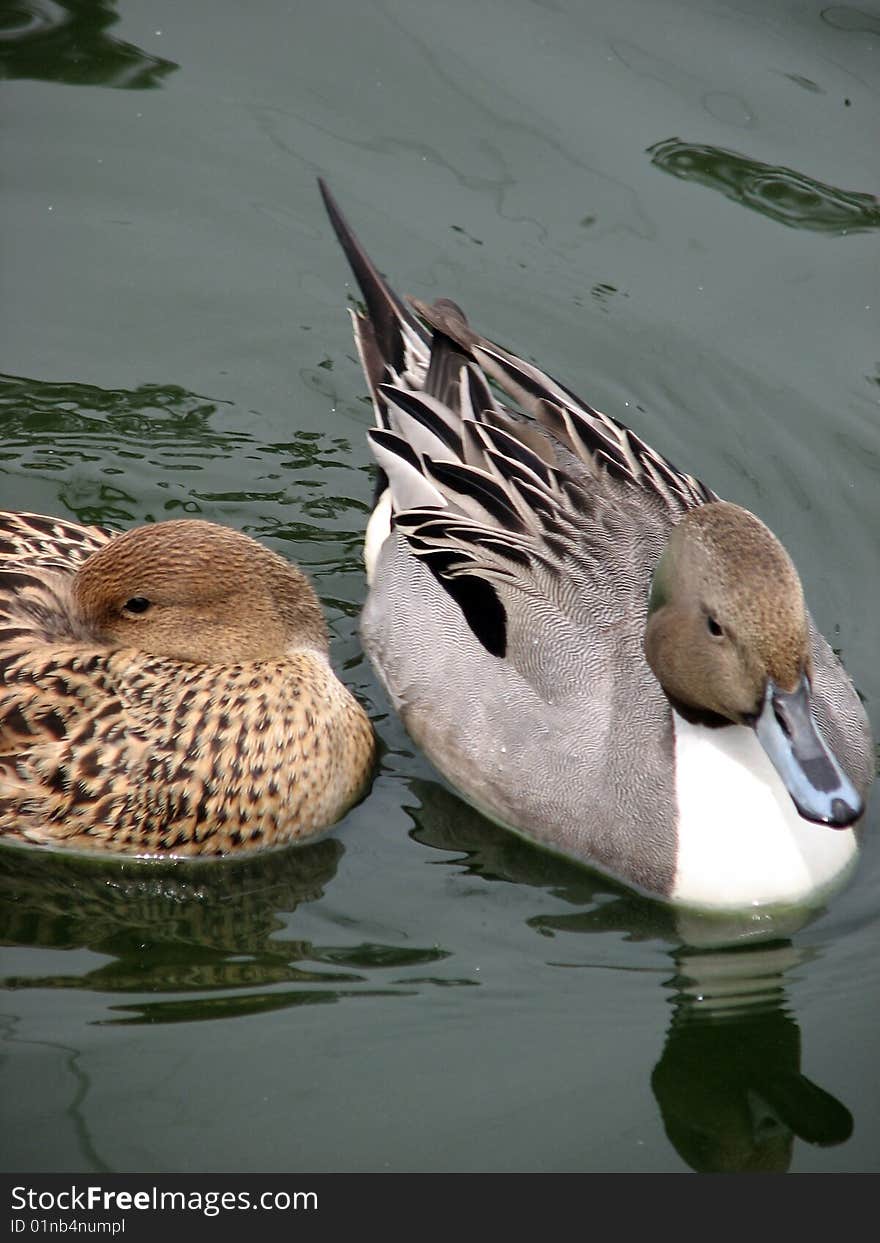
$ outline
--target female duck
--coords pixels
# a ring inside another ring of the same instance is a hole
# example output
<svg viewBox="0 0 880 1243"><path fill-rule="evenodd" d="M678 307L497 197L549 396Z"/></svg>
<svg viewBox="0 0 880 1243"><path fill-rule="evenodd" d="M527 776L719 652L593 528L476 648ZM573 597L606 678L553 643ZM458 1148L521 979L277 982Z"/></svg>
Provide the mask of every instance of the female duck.
<svg viewBox="0 0 880 1243"><path fill-rule="evenodd" d="M336 820L364 792L374 760L374 735L364 711L336 678L328 661L328 634L319 602L302 571L242 533L199 520L168 521L118 534L38 515L3 512L0 523L0 835L15 840L80 850L155 856L218 855L303 839Z"/></svg>
<svg viewBox="0 0 880 1243"><path fill-rule="evenodd" d="M591 408L537 368L476 334L453 302L407 308L384 282L322 185L329 216L362 290L367 314L354 314L355 335L378 421L369 437L384 489L368 528L365 554L371 586L362 621L363 642L409 732L456 788L490 817L552 849L591 864L648 893L678 903L722 910L812 900L846 875L858 849L854 830L875 768L868 720L850 681L805 608L800 581L786 550L759 520L681 472L621 424ZM521 409L500 403L501 391Z"/></svg>

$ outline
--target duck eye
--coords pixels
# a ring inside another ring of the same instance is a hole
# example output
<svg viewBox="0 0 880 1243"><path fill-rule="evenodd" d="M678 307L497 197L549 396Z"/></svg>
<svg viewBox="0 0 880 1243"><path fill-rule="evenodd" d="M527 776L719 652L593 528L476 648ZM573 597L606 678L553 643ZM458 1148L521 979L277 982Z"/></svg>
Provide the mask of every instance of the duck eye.
<svg viewBox="0 0 880 1243"><path fill-rule="evenodd" d="M123 604L123 611L132 614L144 614L150 607L150 601L144 597L132 597Z"/></svg>
<svg viewBox="0 0 880 1243"><path fill-rule="evenodd" d="M712 615L708 615L706 620L709 633L714 637L721 637L723 633L723 628Z"/></svg>

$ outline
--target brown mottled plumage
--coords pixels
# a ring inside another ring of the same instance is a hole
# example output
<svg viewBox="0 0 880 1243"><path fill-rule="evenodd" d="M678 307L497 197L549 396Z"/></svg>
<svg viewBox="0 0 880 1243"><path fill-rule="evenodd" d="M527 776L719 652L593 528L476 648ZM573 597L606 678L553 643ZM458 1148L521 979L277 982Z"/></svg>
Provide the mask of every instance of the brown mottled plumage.
<svg viewBox="0 0 880 1243"><path fill-rule="evenodd" d="M308 838L340 817L365 789L374 763L375 743L369 720L329 666L327 630L319 603L303 572L240 532L197 520L168 521L118 535L49 517L6 512L0 520L0 836L71 849L158 856L218 855Z"/></svg>

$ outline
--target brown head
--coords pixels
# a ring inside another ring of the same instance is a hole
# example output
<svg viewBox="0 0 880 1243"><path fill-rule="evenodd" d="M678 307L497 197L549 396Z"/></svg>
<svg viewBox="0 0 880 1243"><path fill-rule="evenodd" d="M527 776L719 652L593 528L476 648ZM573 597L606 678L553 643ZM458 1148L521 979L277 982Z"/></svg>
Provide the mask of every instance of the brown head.
<svg viewBox="0 0 880 1243"><path fill-rule="evenodd" d="M863 814L864 799L821 734L813 712L809 625L799 577L785 549L752 513L723 501L693 509L673 531L653 577L644 645L649 664L674 706L704 716L708 713L724 721L751 726L800 813L806 819L837 828L847 828Z"/></svg>
<svg viewBox="0 0 880 1243"><path fill-rule="evenodd" d="M739 723L760 713L768 679L783 692L794 691L809 670L809 628L800 580L791 559L777 538L751 513L728 502L716 502L692 510L672 532L653 579L645 638L645 653L652 670L671 699L693 709L710 712Z"/></svg>
<svg viewBox="0 0 880 1243"><path fill-rule="evenodd" d="M134 529L116 537L86 560L73 578L72 595L87 632L112 647L129 647L179 660L207 664L226 664L280 657L290 648L309 648L324 653L328 650L327 628L319 601L303 572L241 532L200 520L173 520Z"/></svg>

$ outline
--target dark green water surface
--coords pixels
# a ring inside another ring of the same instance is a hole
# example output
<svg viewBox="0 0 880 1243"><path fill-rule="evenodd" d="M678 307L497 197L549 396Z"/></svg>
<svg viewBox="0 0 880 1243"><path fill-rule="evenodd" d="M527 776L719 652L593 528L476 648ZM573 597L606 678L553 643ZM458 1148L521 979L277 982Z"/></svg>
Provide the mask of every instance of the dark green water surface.
<svg viewBox="0 0 880 1243"><path fill-rule="evenodd" d="M426 1170L684 1171L691 1169L865 1171L880 1169L878 796L868 811L864 854L851 883L809 922L763 926L738 944L523 844L464 806L407 741L358 646L357 615L365 593L360 544L373 486L364 432L371 418L347 323L348 273L320 206L314 178L325 174L374 256L402 293L456 298L482 331L530 357L771 526L794 555L815 617L850 668L880 734L880 290L878 286L880 9L794 0L480 0L330 0L322 5L268 0L5 0L0 6L4 192L0 297L0 505L125 526L189 513L239 526L300 562L313 577L331 620L335 666L372 713L384 750L375 789L329 836L304 848L210 866L97 862L8 849L0 850L1 1167L45 1171Z"/></svg>

